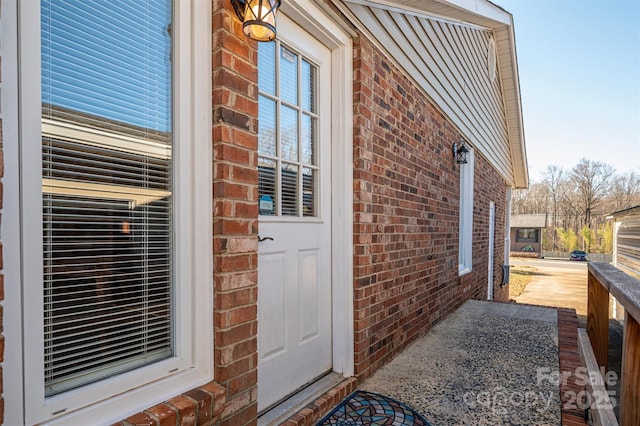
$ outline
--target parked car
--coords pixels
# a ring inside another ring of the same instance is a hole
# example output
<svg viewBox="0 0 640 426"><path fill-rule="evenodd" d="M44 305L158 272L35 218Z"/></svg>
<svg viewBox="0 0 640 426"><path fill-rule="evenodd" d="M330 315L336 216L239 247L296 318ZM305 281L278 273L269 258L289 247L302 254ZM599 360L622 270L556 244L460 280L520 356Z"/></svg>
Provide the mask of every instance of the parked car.
<svg viewBox="0 0 640 426"><path fill-rule="evenodd" d="M587 261L586 252L584 251L579 250L575 250L570 253L570 260L577 261Z"/></svg>

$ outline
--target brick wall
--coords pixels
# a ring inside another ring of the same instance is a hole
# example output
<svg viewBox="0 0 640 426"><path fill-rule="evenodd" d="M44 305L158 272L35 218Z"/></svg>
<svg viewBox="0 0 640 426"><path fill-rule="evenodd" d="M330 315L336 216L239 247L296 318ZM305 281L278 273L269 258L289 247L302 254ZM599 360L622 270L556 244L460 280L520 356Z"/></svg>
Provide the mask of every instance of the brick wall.
<svg viewBox="0 0 640 426"><path fill-rule="evenodd" d="M473 251L473 280L478 283L473 288L473 299L486 299L488 282L489 238L489 209L490 201L495 202L494 244L493 265L493 298L498 301L509 301L509 295L508 286L501 287L502 273L500 266L504 263L506 220L506 182L482 155L476 155L474 197L474 220L472 253Z"/></svg>
<svg viewBox="0 0 640 426"><path fill-rule="evenodd" d="M499 265L504 253L505 182L476 149L474 196L473 272L458 278L459 167L452 157L452 143L461 141L459 133L430 102L425 95L368 41L362 37L354 42L354 252L355 371L358 377L365 378L414 340L470 298L486 299L489 225L489 200L496 203L495 241L496 299L505 300L505 289L499 289Z"/></svg>
<svg viewBox="0 0 640 426"><path fill-rule="evenodd" d="M222 416L222 424L235 425L246 424L256 420L257 412L257 237L258 215L257 190L258 179L257 164L257 44L248 40L242 33L241 26L227 0L214 0L213 5L213 50L212 54L213 82L213 123L214 265L214 349L215 379L227 390L227 406Z"/></svg>

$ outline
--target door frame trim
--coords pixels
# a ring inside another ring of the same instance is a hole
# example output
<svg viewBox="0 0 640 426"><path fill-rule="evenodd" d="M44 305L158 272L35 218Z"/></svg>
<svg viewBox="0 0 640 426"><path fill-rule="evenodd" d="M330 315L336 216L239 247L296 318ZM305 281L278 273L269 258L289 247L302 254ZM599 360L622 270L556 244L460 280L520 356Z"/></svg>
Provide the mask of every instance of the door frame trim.
<svg viewBox="0 0 640 426"><path fill-rule="evenodd" d="M325 5L320 6L311 0L288 0L281 5L282 12L316 38L331 50L331 93L332 97L331 130L331 201L331 216L332 226L331 235L332 323L333 371L345 377L353 376L354 370L353 254L353 120L352 109L353 97L353 54L352 37L356 35L347 29L335 14Z"/></svg>

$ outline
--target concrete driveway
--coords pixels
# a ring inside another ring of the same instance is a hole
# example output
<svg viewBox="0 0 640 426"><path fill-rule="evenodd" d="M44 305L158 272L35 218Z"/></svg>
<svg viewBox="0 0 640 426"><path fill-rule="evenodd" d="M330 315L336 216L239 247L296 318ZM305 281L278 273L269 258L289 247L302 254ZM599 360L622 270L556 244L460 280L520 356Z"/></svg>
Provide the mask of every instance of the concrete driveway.
<svg viewBox="0 0 640 426"><path fill-rule="evenodd" d="M587 311L587 262L578 262L566 260L540 259L526 259L510 258L510 264L516 266L529 266L535 268L531 281L526 287L523 293L514 299L519 303L547 306L573 308L579 317L586 317Z"/></svg>

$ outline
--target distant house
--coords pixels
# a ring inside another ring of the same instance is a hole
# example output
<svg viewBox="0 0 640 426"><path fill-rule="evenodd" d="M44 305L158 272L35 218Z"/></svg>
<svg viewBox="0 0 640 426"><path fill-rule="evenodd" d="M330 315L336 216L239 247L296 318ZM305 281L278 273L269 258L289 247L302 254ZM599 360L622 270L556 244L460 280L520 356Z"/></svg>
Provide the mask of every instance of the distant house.
<svg viewBox="0 0 640 426"><path fill-rule="evenodd" d="M541 254L542 250L542 241L543 231L546 227L546 214L524 214L520 215L512 215L511 220L510 239L511 243L510 252L528 252Z"/></svg>
<svg viewBox="0 0 640 426"><path fill-rule="evenodd" d="M609 217L614 219L614 234L613 261L619 269L633 276L640 277L640 205L612 213Z"/></svg>

